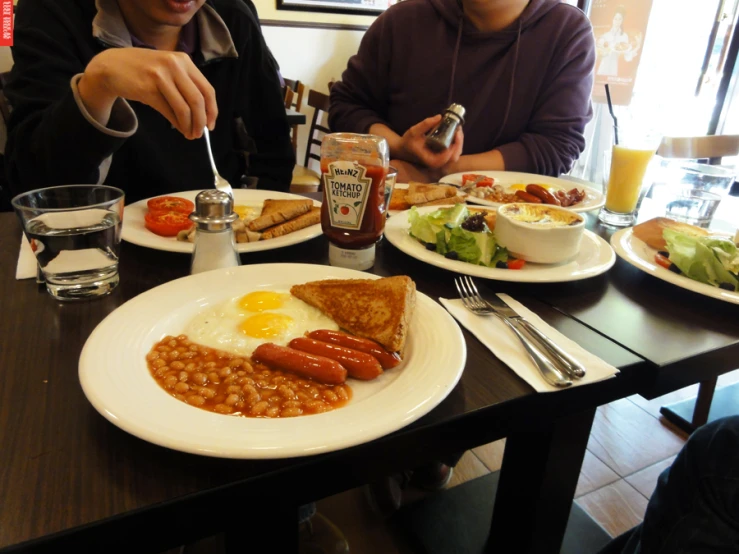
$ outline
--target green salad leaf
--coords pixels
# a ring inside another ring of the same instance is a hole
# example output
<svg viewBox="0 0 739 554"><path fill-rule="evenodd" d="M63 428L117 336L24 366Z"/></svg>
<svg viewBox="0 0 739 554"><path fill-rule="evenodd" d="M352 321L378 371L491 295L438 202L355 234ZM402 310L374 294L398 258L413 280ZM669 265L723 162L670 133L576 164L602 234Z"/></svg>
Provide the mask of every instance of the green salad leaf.
<svg viewBox="0 0 739 554"><path fill-rule="evenodd" d="M739 266L739 256L736 246L730 240L717 237L695 237L670 229L665 229L663 233L667 246L670 261L676 265L684 275L694 280L716 286L728 284L733 286L736 291L739 284L737 273Z"/></svg>

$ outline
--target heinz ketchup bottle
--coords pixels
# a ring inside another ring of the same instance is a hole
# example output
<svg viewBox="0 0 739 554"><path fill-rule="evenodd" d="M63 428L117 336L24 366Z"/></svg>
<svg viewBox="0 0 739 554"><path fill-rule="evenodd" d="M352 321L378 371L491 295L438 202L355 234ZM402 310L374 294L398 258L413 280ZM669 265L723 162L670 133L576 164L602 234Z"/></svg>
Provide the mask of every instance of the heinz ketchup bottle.
<svg viewBox="0 0 739 554"><path fill-rule="evenodd" d="M329 240L329 261L331 265L366 271L373 266L375 258L375 245L383 234L386 218L384 200L384 182L388 171L389 151L387 141L380 136L346 133L335 133L324 136L321 148L321 165L323 189L323 200L321 216L322 230Z"/></svg>

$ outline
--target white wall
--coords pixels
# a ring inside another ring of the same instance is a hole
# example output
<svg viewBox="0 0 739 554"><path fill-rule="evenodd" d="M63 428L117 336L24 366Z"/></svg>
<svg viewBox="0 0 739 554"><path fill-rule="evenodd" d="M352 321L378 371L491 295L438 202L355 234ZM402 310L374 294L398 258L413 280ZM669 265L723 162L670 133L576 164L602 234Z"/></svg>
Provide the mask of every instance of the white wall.
<svg viewBox="0 0 739 554"><path fill-rule="evenodd" d="M364 31L353 31L322 29L263 26L262 29L267 43L280 66L283 77L302 81L306 86L328 94L328 81L338 80L346 67L349 58L357 52ZM298 164L303 164L310 123L314 111L304 105L308 95L306 91L303 110L307 118L306 125L300 126L297 154Z"/></svg>

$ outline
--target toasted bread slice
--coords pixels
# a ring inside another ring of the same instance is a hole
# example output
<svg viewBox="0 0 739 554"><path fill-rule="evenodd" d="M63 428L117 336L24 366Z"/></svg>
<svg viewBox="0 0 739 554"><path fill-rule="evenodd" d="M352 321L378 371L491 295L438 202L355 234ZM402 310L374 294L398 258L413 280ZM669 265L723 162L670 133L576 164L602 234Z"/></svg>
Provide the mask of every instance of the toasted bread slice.
<svg viewBox="0 0 739 554"><path fill-rule="evenodd" d="M662 217L658 217L637 225L633 227L633 234L652 248L661 251L666 250L666 243L663 234L664 229L668 228L694 237L707 236L710 234L707 230L699 227Z"/></svg>
<svg viewBox="0 0 739 554"><path fill-rule="evenodd" d="M376 341L392 352L403 352L416 298L415 283L408 276L395 276L374 280L357 279L353 280L324 280L293 286L290 292L296 297L317 308L333 320L342 328L358 336Z"/></svg>
<svg viewBox="0 0 739 554"><path fill-rule="evenodd" d="M419 207L432 206L440 205L441 206L448 205L450 206L456 204L465 202L465 198L457 195L451 197L443 198L420 204L416 205Z"/></svg>
<svg viewBox="0 0 739 554"><path fill-rule="evenodd" d="M402 211L410 209L410 204L407 203L406 197L408 193L408 189L402 189L394 188L392 194L391 198L389 203L388 210L395 211Z"/></svg>
<svg viewBox="0 0 739 554"><path fill-rule="evenodd" d="M446 185L430 185L412 182L410 182L406 200L410 205L418 205L441 199L453 197L457 195L457 188Z"/></svg>
<svg viewBox="0 0 739 554"><path fill-rule="evenodd" d="M261 236L261 240L276 238L305 228L315 224L320 223L321 215L321 209L318 207L313 207L310 211L291 220L266 229Z"/></svg>
<svg viewBox="0 0 739 554"><path fill-rule="evenodd" d="M260 231L269 227L288 221L308 212L313 207L313 203L310 199L302 200L276 200L268 199L264 201L261 215L250 222L248 226L251 231Z"/></svg>

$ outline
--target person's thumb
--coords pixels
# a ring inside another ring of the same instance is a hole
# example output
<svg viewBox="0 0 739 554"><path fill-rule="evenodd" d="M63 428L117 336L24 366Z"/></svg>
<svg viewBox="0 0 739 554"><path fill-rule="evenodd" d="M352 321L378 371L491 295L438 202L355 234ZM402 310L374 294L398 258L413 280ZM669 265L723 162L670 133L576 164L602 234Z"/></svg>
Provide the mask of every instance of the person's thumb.
<svg viewBox="0 0 739 554"><path fill-rule="evenodd" d="M425 134L432 129L439 123L441 119L441 115L439 114L425 119L411 128L411 133L415 136L420 136Z"/></svg>

